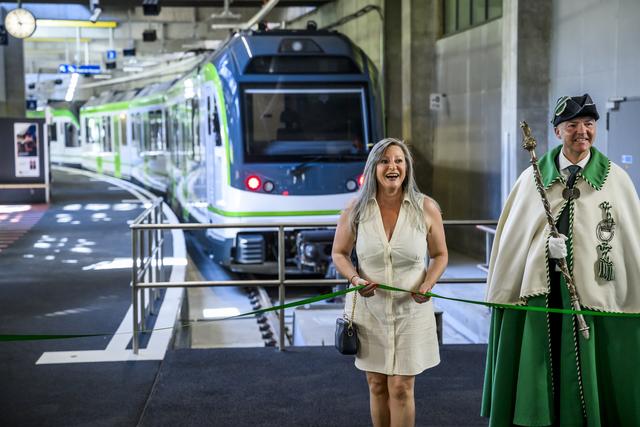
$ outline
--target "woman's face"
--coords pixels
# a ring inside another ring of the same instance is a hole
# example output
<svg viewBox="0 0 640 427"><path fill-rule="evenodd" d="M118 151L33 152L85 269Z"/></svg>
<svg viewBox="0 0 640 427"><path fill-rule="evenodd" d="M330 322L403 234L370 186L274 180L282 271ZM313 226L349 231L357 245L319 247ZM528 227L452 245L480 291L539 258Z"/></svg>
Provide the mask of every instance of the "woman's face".
<svg viewBox="0 0 640 427"><path fill-rule="evenodd" d="M385 151L382 157L376 167L376 176L379 186L385 190L397 190L402 188L402 184L406 175L406 166L404 153L401 148L395 145L390 145Z"/></svg>

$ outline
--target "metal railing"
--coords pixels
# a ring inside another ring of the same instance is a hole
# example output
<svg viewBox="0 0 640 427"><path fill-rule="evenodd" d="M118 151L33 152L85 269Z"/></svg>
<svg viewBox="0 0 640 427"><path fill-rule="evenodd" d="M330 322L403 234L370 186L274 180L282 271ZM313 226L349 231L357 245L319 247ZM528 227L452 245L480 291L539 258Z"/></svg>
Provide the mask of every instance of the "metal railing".
<svg viewBox="0 0 640 427"><path fill-rule="evenodd" d="M133 330L133 352L138 355L140 331L145 327L144 318L149 314L158 295L157 290L163 288L180 288L226 286L249 286L278 287L278 298L280 307L285 304L285 290L287 286L331 286L348 283L346 279L286 279L285 266L285 231L291 229L318 228L318 227L335 228L336 222L299 223L254 223L210 224L190 223L170 224L161 222L163 204L161 199L156 199L143 213L138 216L130 226L132 233L132 280ZM222 229L225 228L277 229L277 248L278 278L269 280L249 280L185 281L181 282L163 281L158 280L163 271L164 264L162 256L163 231L168 230L193 230ZM278 317L279 323L279 333L278 348L283 351L285 344L284 309L280 309ZM464 225L495 224L495 221L452 220L444 221L445 225ZM438 283L484 283L484 279L441 279ZM149 303L145 303L145 290L149 290Z"/></svg>
<svg viewBox="0 0 640 427"><path fill-rule="evenodd" d="M481 265L479 263L478 267L487 273L489 267L491 250L492 248L493 236L495 236L497 222L494 221L491 225L494 225L494 228L488 225L480 224L476 224L476 228L481 231L485 232L485 264Z"/></svg>

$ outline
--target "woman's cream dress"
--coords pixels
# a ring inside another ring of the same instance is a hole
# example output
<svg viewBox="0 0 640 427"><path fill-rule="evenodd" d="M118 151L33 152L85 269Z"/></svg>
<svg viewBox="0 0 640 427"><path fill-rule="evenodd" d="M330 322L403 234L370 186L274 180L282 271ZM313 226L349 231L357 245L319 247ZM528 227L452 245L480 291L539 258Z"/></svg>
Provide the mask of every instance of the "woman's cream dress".
<svg viewBox="0 0 640 427"><path fill-rule="evenodd" d="M376 289L374 296L367 298L357 296L354 320L357 326L360 345L355 364L358 369L390 375L416 375L440 362L434 311L431 301L421 304L416 303L410 294ZM427 253L426 228L423 215L418 219L412 213L409 201L405 196L390 242L386 238L380 210L376 201L373 197L358 225L356 248L359 274L367 280L409 290L417 290L424 279ZM351 297L344 308L351 309Z"/></svg>

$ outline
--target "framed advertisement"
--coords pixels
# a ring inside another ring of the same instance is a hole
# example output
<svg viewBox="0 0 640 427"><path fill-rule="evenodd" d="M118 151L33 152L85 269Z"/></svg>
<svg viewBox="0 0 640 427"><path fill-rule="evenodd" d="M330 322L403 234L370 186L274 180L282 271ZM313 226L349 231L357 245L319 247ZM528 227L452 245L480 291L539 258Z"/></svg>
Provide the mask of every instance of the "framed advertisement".
<svg viewBox="0 0 640 427"><path fill-rule="evenodd" d="M40 157L38 139L38 123L34 122L15 122L14 128L15 168L15 177L40 177Z"/></svg>

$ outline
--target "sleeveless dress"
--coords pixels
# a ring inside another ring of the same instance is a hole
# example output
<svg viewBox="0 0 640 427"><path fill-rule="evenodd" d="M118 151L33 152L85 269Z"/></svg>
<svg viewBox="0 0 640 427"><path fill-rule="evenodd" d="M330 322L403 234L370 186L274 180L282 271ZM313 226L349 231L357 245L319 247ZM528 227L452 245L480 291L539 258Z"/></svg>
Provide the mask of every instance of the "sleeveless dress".
<svg viewBox="0 0 640 427"><path fill-rule="evenodd" d="M410 294L376 289L374 296L366 298L357 295L354 322L357 326L360 345L354 365L360 370L392 375L415 375L438 364L440 360L433 306L431 301L421 304L416 303ZM426 274L427 247L425 226L423 216L415 219L408 197L404 197L391 241L387 240L379 207L375 198L371 199L358 225L356 248L360 276L372 282L381 283L408 290L418 290ZM353 293L349 293L345 308L350 312Z"/></svg>

